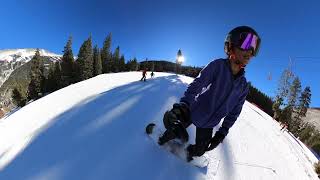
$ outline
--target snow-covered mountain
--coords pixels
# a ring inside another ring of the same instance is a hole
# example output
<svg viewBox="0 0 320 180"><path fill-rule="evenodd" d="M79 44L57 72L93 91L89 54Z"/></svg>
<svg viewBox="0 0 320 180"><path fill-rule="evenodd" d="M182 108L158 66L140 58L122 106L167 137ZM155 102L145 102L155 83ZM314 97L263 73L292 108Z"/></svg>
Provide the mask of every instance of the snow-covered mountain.
<svg viewBox="0 0 320 180"><path fill-rule="evenodd" d="M16 61L27 61L31 59L34 56L36 49L8 49L4 50L0 50L0 61L5 61L9 62ZM57 57L58 60L61 56L43 49L39 49L40 51L40 55L43 56L48 56Z"/></svg>
<svg viewBox="0 0 320 180"><path fill-rule="evenodd" d="M8 78L14 70L31 60L35 53L36 49L9 49L5 50L0 50L0 87ZM52 60L58 60L62 57L59 55L55 54L43 49L40 49L40 54L41 56L52 57Z"/></svg>
<svg viewBox="0 0 320 180"><path fill-rule="evenodd" d="M297 180L314 180L319 179L313 169L313 163L318 160L302 143L287 132L281 132L279 124L258 108L246 102L239 118L230 131L224 142L214 150L204 154L209 158L210 164L206 170L199 169L175 157L158 146L144 133L146 125L151 122L161 124L164 112L172 107L173 103L178 101L193 78L165 73L155 73L156 77L145 82L138 81L141 77L141 72L130 72L127 73L104 74L66 87L29 104L10 115L0 120L0 179L33 180L93 179L97 180L104 179L159 179L210 180L214 179L221 180L257 180L280 180L284 179ZM191 125L188 129L190 137L190 143L194 143L195 127Z"/></svg>

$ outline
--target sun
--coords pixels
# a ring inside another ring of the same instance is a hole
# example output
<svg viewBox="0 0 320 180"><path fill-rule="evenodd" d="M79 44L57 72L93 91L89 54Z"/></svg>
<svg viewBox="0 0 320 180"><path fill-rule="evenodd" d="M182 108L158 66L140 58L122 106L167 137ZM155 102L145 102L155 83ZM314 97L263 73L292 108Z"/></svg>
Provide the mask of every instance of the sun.
<svg viewBox="0 0 320 180"><path fill-rule="evenodd" d="M184 56L178 56L177 59L178 63L181 64L185 61L185 60Z"/></svg>

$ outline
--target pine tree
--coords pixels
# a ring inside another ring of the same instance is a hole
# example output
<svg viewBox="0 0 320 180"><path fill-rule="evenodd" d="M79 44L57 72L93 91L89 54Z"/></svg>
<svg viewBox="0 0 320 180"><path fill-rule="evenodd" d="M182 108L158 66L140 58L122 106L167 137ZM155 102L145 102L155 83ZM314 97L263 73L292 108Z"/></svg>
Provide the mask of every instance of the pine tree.
<svg viewBox="0 0 320 180"><path fill-rule="evenodd" d="M79 62L78 64L78 60L79 59L75 60L74 67L74 75L75 73L74 80L75 82L74 83L80 82L81 80L80 73L81 75L80 71Z"/></svg>
<svg viewBox="0 0 320 180"><path fill-rule="evenodd" d="M138 69L137 65L138 65L136 58L132 59L134 60L129 60L126 65L126 70L129 71L137 71Z"/></svg>
<svg viewBox="0 0 320 180"><path fill-rule="evenodd" d="M39 84L35 78L32 78L29 84L28 89L28 100L37 99L39 96L40 90L41 89L36 87L38 87L37 85Z"/></svg>
<svg viewBox="0 0 320 180"><path fill-rule="evenodd" d="M54 88L55 86L54 91L59 89L63 87L62 80L62 69L59 61L58 60L55 64L53 75L54 86Z"/></svg>
<svg viewBox="0 0 320 180"><path fill-rule="evenodd" d="M297 77L293 80L292 87L291 85L288 99L288 105L293 108L296 107L296 103L298 98L298 96L301 92L301 83L298 77Z"/></svg>
<svg viewBox="0 0 320 180"><path fill-rule="evenodd" d="M126 71L125 64L125 60L124 55L122 55L119 61L119 64L120 68L119 66L120 72Z"/></svg>
<svg viewBox="0 0 320 180"><path fill-rule="evenodd" d="M288 69L285 69L282 74L280 78L278 87L278 91L275 102L273 104L272 108L274 112L274 118L280 121L281 122L288 123L288 128L290 131L293 126L292 120L293 108L289 103L289 95L292 82L292 78L293 76L292 72Z"/></svg>
<svg viewBox="0 0 320 180"><path fill-rule="evenodd" d="M132 71L133 67L132 69L133 60L129 60L128 62L127 60L126 67L126 71Z"/></svg>
<svg viewBox="0 0 320 180"><path fill-rule="evenodd" d="M125 67L126 71L131 71L131 68L132 60L128 60L126 64L125 63Z"/></svg>
<svg viewBox="0 0 320 180"><path fill-rule="evenodd" d="M299 136L300 136L301 132L303 128L306 124L301 121L301 118L306 116L307 110L311 101L311 92L310 87L306 87L299 98L299 104L296 106L294 114L292 121L292 128L291 130L294 135Z"/></svg>
<svg viewBox="0 0 320 180"><path fill-rule="evenodd" d="M74 62L74 58L72 50L72 37L69 37L69 38L65 47L64 48L62 60L61 64L62 74L62 84L64 87L70 85L70 84L75 82Z"/></svg>
<svg viewBox="0 0 320 180"><path fill-rule="evenodd" d="M281 112L282 112L280 107L283 105L283 99L281 97L277 96L276 97L276 98L273 104L272 109L274 112L274 116L272 117L276 120L280 120Z"/></svg>
<svg viewBox="0 0 320 180"><path fill-rule="evenodd" d="M49 71L47 81L47 92L51 93L63 87L65 87L65 84L63 84L62 77L62 69L59 61L56 61L55 64L51 65Z"/></svg>
<svg viewBox="0 0 320 180"><path fill-rule="evenodd" d="M284 105L288 103L288 97L290 90L292 79L292 72L287 69L285 70L284 70L280 78L278 89L278 96L282 98L284 102Z"/></svg>
<svg viewBox="0 0 320 180"><path fill-rule="evenodd" d="M299 137L301 141L306 142L312 135L315 131L315 126L308 123L304 123L299 132Z"/></svg>
<svg viewBox="0 0 320 180"><path fill-rule="evenodd" d="M120 47L118 46L115 50L114 54L112 56L112 72L117 72L115 73L119 72L120 68Z"/></svg>
<svg viewBox="0 0 320 180"><path fill-rule="evenodd" d="M155 65L154 61L152 62L151 71L154 71L155 67Z"/></svg>
<svg viewBox="0 0 320 180"><path fill-rule="evenodd" d="M133 69L131 70L136 71L140 70L139 69L139 63L138 63L136 58L134 58L132 64Z"/></svg>
<svg viewBox="0 0 320 180"><path fill-rule="evenodd" d="M92 77L93 77L93 57L92 46L92 42L91 35L82 45L80 48L77 61L76 60L79 70L79 77L80 81L88 79Z"/></svg>
<svg viewBox="0 0 320 180"><path fill-rule="evenodd" d="M296 114L297 102L298 96L301 92L301 85L300 81L298 77L296 77L293 82L291 88L290 86L290 90L288 100L288 107L292 112L293 116L291 124L291 132L296 135L298 135L298 131L301 125L301 120L298 115L297 117Z"/></svg>
<svg viewBox="0 0 320 180"><path fill-rule="evenodd" d="M109 34L106 38L103 44L103 47L101 51L102 70L103 73L107 73L111 72L111 65L112 67L111 60L112 62L111 55L112 57L111 50L111 42L112 36L110 32Z"/></svg>
<svg viewBox="0 0 320 180"><path fill-rule="evenodd" d="M292 118L292 111L290 107L288 106L286 106L282 111L281 109L281 113L279 117L280 121L280 122L287 123L288 125L288 130L291 131L293 127Z"/></svg>
<svg viewBox="0 0 320 180"><path fill-rule="evenodd" d="M27 100L25 96L23 96L23 95L20 88L15 87L12 92L12 97L14 104L20 107L22 107L26 105Z"/></svg>
<svg viewBox="0 0 320 180"><path fill-rule="evenodd" d="M299 98L299 103L297 111L297 115L299 118L304 117L306 116L307 110L308 109L311 102L311 90L309 86L307 86L301 94L301 96Z"/></svg>
<svg viewBox="0 0 320 180"><path fill-rule="evenodd" d="M96 76L102 73L102 69L101 56L100 51L97 45L94 48L93 52L94 66L94 76Z"/></svg>
<svg viewBox="0 0 320 180"><path fill-rule="evenodd" d="M31 80L28 87L28 98L29 100L34 99L38 99L41 95L42 92L44 88L44 70L43 61L40 55L39 49L37 49L34 56L31 60L31 69L30 74Z"/></svg>
<svg viewBox="0 0 320 180"><path fill-rule="evenodd" d="M46 92L46 86L45 88L46 84L46 80L47 80L45 76L45 71L44 62L42 58L40 60L40 72L41 72L39 76L40 76L40 80L41 96L45 94Z"/></svg>
<svg viewBox="0 0 320 180"><path fill-rule="evenodd" d="M318 161L318 162L314 164L315 170L318 175L319 178L320 174L320 161ZM319 152L318 151L318 153L319 153Z"/></svg>
<svg viewBox="0 0 320 180"><path fill-rule="evenodd" d="M54 91L55 91L56 86L54 77L55 65L56 64L51 64L53 65L50 65L49 69L48 76L46 84L46 91L50 93Z"/></svg>

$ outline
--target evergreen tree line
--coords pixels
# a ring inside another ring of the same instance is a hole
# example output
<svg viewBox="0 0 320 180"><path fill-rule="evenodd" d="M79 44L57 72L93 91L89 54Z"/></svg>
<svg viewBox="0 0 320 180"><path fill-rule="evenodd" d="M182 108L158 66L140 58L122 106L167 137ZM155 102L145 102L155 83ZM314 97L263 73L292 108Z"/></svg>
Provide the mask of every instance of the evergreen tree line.
<svg viewBox="0 0 320 180"><path fill-rule="evenodd" d="M320 161L318 161L318 162L314 164L315 170L318 175L319 179L320 177Z"/></svg>
<svg viewBox="0 0 320 180"><path fill-rule="evenodd" d="M282 123L287 125L288 130L306 144L319 154L320 154L320 134L313 125L303 121L302 118L306 116L307 111L311 102L311 89L309 85L302 89L301 83L299 77L294 75L290 70L287 69L283 71L280 79L278 87L278 91L276 96L272 107L274 112L274 119Z"/></svg>
<svg viewBox="0 0 320 180"><path fill-rule="evenodd" d="M91 36L86 40L84 41L79 50L77 58L75 58L72 49L72 37L69 38L64 48L62 59L50 65L47 75L45 73L45 69L43 61L43 57L40 56L39 50L36 51L34 56L30 62L31 63L30 78L30 82L26 92L24 92L22 87L15 87L12 92L12 97L13 101L16 105L21 107L31 100L35 100L49 93L53 92L69 85L75 83L88 79L103 73L114 73L128 71L137 71L146 69L150 71L165 72L174 72L176 64L168 61L148 61L148 60L138 63L136 58L126 61L124 57L120 52L120 48L119 46L111 53L111 33L104 39L103 46L101 49L96 45L92 47L92 40ZM192 67L181 67L181 73L192 77L196 77L202 68Z"/></svg>
<svg viewBox="0 0 320 180"><path fill-rule="evenodd" d="M272 117L274 113L272 107L273 103L272 98L263 93L255 87L249 82L249 92L247 96L246 100L256 105L265 112Z"/></svg>
<svg viewBox="0 0 320 180"><path fill-rule="evenodd" d="M150 61L146 59L145 61L140 62L139 70L146 69L150 71L163 72L175 72L177 64L172 62L166 61L156 61L152 60ZM198 67L186 66L179 66L179 74L182 74L191 77L197 77L202 68Z"/></svg>
<svg viewBox="0 0 320 180"><path fill-rule="evenodd" d="M91 35L88 39L84 41L80 48L77 59L75 59L72 49L72 37L69 38L64 48L61 61L57 61L49 67L48 73L46 76L43 59L40 55L39 49L37 49L34 56L30 62L31 63L30 78L30 82L27 89L27 92L23 92L22 87L15 87L12 92L12 97L13 101L16 105L21 107L25 105L27 101L38 99L44 95L50 93L74 83L76 83L93 77L103 73L113 73L128 71L135 71L139 69L139 64L136 58L129 60L126 64L124 56L120 53L120 49L119 45L112 53L111 48L111 33L105 39L101 49L96 45L92 47L92 40Z"/></svg>
<svg viewBox="0 0 320 180"><path fill-rule="evenodd" d="M134 71L146 69L150 71L163 72L174 72L176 69L176 63L165 61L148 61L148 59L139 63L136 58L130 60L125 63L124 55L120 55L120 49L118 46L112 54L111 52L111 33L106 38L101 49L99 49L97 45L92 49L92 41L90 36L82 45L79 51L77 60L75 60L72 50L72 38L69 38L64 48L62 60L58 61L51 65L47 77L44 73L43 59L40 55L39 51L36 51L35 55L31 61L31 69L30 74L31 80L27 92L22 92L21 87L16 87L13 91L12 97L16 105L21 107L25 105L27 101L40 98L42 96L72 84L98 75L104 73L130 71ZM273 115L272 106L272 100L250 84L250 89L247 100L257 105L271 116ZM184 66L180 66L180 73L192 77L197 77L202 68L198 67Z"/></svg>

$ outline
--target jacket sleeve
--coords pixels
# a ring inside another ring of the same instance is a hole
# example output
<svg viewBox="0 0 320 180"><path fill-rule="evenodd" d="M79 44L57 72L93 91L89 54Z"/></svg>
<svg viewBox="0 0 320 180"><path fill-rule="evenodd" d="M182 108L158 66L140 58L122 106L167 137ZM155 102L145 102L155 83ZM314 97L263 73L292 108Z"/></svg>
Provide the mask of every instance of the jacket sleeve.
<svg viewBox="0 0 320 180"><path fill-rule="evenodd" d="M248 84L247 84L241 96L240 96L238 104L234 107L230 113L225 117L221 127L219 128L219 132L224 135L226 136L228 134L229 130L233 125L237 119L240 114L244 103L246 99L246 97L249 91L249 87Z"/></svg>
<svg viewBox="0 0 320 180"><path fill-rule="evenodd" d="M205 67L203 68L199 74L194 80L192 83L190 83L187 89L184 94L184 96L180 99L180 103L181 102L187 103L190 107L194 104L195 100L195 96L200 93L203 87L207 87L211 80L214 73L214 69L216 68L214 65L214 61L210 63Z"/></svg>

